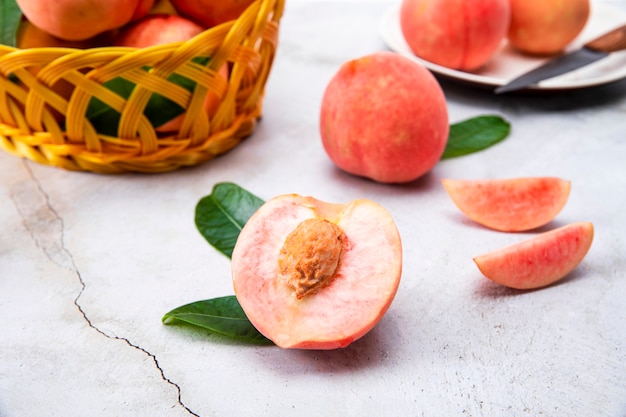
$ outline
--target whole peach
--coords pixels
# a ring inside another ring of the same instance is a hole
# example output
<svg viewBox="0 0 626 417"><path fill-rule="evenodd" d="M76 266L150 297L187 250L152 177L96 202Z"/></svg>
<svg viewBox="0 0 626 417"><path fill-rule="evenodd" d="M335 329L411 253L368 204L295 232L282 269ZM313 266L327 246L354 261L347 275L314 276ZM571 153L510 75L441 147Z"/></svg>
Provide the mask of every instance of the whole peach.
<svg viewBox="0 0 626 417"><path fill-rule="evenodd" d="M510 7L509 0L402 0L400 12L400 25L407 44L416 55L426 60L445 67L468 71L475 70L484 65L497 50L506 36L510 20Z"/></svg>
<svg viewBox="0 0 626 417"><path fill-rule="evenodd" d="M18 28L16 39L16 46L21 49L39 48L48 47L58 47L84 49L95 47L100 47L110 45L113 37L111 32L104 32L92 38L77 41L65 40L51 35L47 32L34 25L27 20L22 20Z"/></svg>
<svg viewBox="0 0 626 417"><path fill-rule="evenodd" d="M170 0L177 12L182 15L194 20L207 27L211 27L224 22L236 19L255 0Z"/></svg>
<svg viewBox="0 0 626 417"><path fill-rule="evenodd" d="M127 46L140 48L173 42L186 41L203 32L205 28L198 24L181 16L161 14L151 14L121 29L115 40L115 45L120 46Z"/></svg>
<svg viewBox="0 0 626 417"><path fill-rule="evenodd" d="M538 55L549 55L559 53L580 34L589 18L590 10L590 0L510 0L511 6L511 23L508 34L508 39L511 45L522 52Z"/></svg>
<svg viewBox="0 0 626 417"><path fill-rule="evenodd" d="M186 41L203 32L205 28L183 16L162 14L151 14L123 28L119 33L115 41L115 45L141 48L174 42ZM165 133L174 132L180 129L184 118L183 114L156 127L156 131ZM203 109L209 115L214 114L220 102L220 98L213 92L209 91L203 103ZM218 75L227 80L229 75L228 65L224 64L218 71Z"/></svg>
<svg viewBox="0 0 626 417"><path fill-rule="evenodd" d="M121 27L134 19L140 18L148 12L155 0L113 0L103 1L81 0L17 0L17 4L24 15L31 23L52 35L62 39L75 41L89 39L101 33Z"/></svg>
<svg viewBox="0 0 626 417"><path fill-rule="evenodd" d="M320 128L323 145L330 159L340 168L349 173L386 183L403 183L413 181L431 170L439 160L446 146L449 130L447 107L443 91L434 76L424 67L411 59L392 52L379 52L344 63L326 87L322 101L320 119Z"/></svg>

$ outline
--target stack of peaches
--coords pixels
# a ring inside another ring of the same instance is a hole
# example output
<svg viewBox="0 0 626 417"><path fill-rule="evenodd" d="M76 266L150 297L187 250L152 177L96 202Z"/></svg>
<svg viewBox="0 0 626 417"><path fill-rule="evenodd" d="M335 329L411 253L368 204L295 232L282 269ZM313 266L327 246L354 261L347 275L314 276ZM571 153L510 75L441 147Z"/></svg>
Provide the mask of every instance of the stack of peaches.
<svg viewBox="0 0 626 417"><path fill-rule="evenodd" d="M466 71L476 70L482 66L494 55L505 39L516 50L524 54L547 56L562 52L579 34L586 25L590 12L590 0L403 0L400 15L400 23L404 37L412 51L419 57L445 67Z"/></svg>
<svg viewBox="0 0 626 417"><path fill-rule="evenodd" d="M22 49L52 47L64 47L82 49L111 46L142 48L176 42L186 41L214 26L236 19L255 0L113 0L101 1L79 0L60 0L53 2L46 0L17 0L17 4L22 12L23 18L17 31L16 46ZM167 134L179 130L183 119L183 114L174 118L158 122L155 128L158 133ZM203 104L203 109L208 114L214 113L219 105L219 97L210 91ZM60 83L56 89L58 93L65 96L72 88ZM224 65L218 72L223 79L228 79L229 73L228 65Z"/></svg>
<svg viewBox="0 0 626 417"><path fill-rule="evenodd" d="M17 42L18 48L55 47L87 48L103 46L120 46L143 47L172 42L188 40L206 29L221 23L237 18L254 0L115 0L103 1L75 0L16 0L25 18L19 28Z"/></svg>

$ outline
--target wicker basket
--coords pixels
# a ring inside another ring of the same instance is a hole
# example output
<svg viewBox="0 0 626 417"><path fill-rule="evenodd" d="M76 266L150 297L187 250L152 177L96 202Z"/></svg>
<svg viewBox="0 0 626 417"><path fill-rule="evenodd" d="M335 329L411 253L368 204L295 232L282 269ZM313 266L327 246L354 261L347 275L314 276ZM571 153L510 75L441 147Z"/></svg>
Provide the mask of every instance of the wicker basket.
<svg viewBox="0 0 626 417"><path fill-rule="evenodd" d="M188 41L141 49L110 47L88 49L48 48L20 49L0 45L0 148L16 156L66 169L106 173L137 172L156 173L199 164L231 149L252 133L261 114L265 84L271 68L278 41L279 22L284 8L284 0L256 0L238 19L209 29ZM182 123L177 131L164 134L156 130L143 111L154 92L185 109ZM87 115L89 106L95 98L120 117L115 134L103 134ZM103 84L120 77L137 85L126 99L115 93ZM211 92L219 97L217 108L209 117L203 108L204 98ZM196 88L188 89L167 79L171 76L193 81ZM215 74L226 64L230 68L228 80ZM70 85L69 94L60 94L58 85Z"/></svg>

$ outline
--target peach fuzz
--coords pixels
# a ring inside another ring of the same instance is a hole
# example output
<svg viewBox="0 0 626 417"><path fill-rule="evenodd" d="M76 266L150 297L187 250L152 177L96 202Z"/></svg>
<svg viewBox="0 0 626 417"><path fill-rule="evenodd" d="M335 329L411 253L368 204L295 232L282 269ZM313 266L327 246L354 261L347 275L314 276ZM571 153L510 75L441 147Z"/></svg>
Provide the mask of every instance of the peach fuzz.
<svg viewBox="0 0 626 417"><path fill-rule="evenodd" d="M18 28L16 40L16 46L21 49L53 47L84 49L109 45L112 41L113 37L111 33L107 32L88 39L77 41L70 41L61 39L53 36L47 32L34 25L27 20L22 20Z"/></svg>
<svg viewBox="0 0 626 417"><path fill-rule="evenodd" d="M112 0L106 1L74 0L17 0L17 4L25 17L36 26L56 37L66 40L78 41L88 39L107 31L119 28L133 20L141 17L149 11L155 0Z"/></svg>
<svg viewBox="0 0 626 417"><path fill-rule="evenodd" d="M586 222L579 222L570 224L554 230L537 235L512 245L475 257L474 261L485 277L499 284L516 289L533 289L547 286L562 279L579 265L587 254L593 240L594 230L592 223Z"/></svg>
<svg viewBox="0 0 626 417"><path fill-rule="evenodd" d="M577 37L584 28L590 14L590 0L511 0L511 23L508 34L508 40L510 45L522 52L537 55L549 55L559 53Z"/></svg>
<svg viewBox="0 0 626 417"><path fill-rule="evenodd" d="M115 40L115 45L141 48L173 42L186 41L203 32L205 28L188 19L176 15L158 14L150 14L121 29Z"/></svg>
<svg viewBox="0 0 626 417"><path fill-rule="evenodd" d="M517 232L535 229L548 223L563 209L569 197L571 185L570 181L554 177L523 177L521 178L469 180L442 179L442 184L456 206L466 215L475 222L492 229L507 232Z"/></svg>
<svg viewBox="0 0 626 417"><path fill-rule="evenodd" d="M357 200L344 204L327 203L314 198L291 194L276 197L265 203L248 221L241 231L232 254L232 274L235 295L251 323L264 335L281 348L319 349L325 350L345 347L368 333L380 320L388 309L397 291L402 269L402 250L400 236L391 216L383 207L370 200Z"/></svg>
<svg viewBox="0 0 626 417"><path fill-rule="evenodd" d="M446 146L449 130L447 104L442 90L436 79L425 67L410 59L391 52L379 52L344 63L328 84L323 95L320 116L320 130L323 146L330 159L341 169L349 173L384 183L405 183L415 180L430 171L438 162Z"/></svg>
<svg viewBox="0 0 626 417"><path fill-rule="evenodd" d="M237 19L254 0L170 0L177 12L181 15L196 21L207 27L211 27L228 21Z"/></svg>
<svg viewBox="0 0 626 417"><path fill-rule="evenodd" d="M415 55L426 60L445 67L472 72L484 65L498 49L506 36L510 19L510 7L509 0L402 0L400 12L400 24L405 40Z"/></svg>

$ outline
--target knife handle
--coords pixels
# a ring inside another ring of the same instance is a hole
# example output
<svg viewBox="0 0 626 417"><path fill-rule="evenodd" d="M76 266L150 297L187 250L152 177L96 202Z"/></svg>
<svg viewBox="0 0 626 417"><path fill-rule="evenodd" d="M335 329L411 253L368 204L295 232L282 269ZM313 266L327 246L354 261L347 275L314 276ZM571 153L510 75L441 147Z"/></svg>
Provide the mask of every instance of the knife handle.
<svg viewBox="0 0 626 417"><path fill-rule="evenodd" d="M587 48L598 51L608 53L626 49L626 25L617 28L583 45Z"/></svg>

